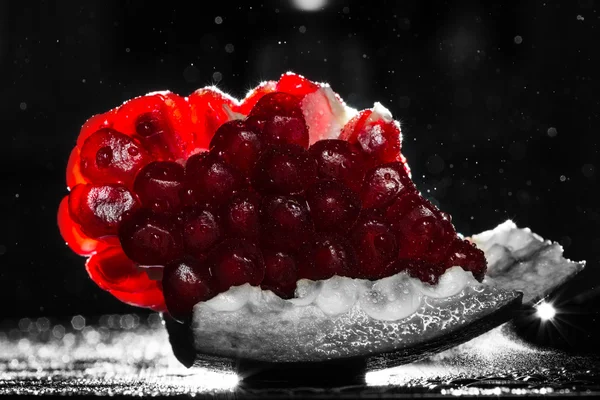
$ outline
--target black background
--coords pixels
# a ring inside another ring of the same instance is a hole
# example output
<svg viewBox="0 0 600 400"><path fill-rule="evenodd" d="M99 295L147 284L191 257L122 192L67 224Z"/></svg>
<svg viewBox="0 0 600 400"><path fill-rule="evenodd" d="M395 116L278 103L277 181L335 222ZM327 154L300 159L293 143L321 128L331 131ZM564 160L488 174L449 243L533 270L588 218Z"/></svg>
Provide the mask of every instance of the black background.
<svg viewBox="0 0 600 400"><path fill-rule="evenodd" d="M559 310L559 330L551 327L541 342L586 352L598 332L600 236L599 180L600 76L600 6L592 0L568 1L478 2L444 1L330 1L318 12L300 11L289 1L256 2L44 1L0 1L0 292L4 302L0 318L93 314L140 311L120 303L94 285L85 273L84 260L65 247L56 227L56 209L66 192L65 166L81 125L90 115L108 110L127 99L151 91L169 89L183 96L202 86L214 83L238 98L263 79L275 79L289 69L315 80L328 82L351 105L360 109L382 101L403 124L404 148L416 182L423 193L452 215L458 230L467 235L489 229L508 218L564 245L568 259L588 260L587 269L553 299Z"/></svg>

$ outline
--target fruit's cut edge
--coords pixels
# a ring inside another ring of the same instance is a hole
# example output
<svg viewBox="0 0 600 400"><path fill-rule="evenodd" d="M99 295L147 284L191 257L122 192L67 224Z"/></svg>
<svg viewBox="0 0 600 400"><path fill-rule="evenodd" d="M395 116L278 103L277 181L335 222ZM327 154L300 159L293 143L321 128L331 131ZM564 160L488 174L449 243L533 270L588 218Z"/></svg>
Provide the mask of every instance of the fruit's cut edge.
<svg viewBox="0 0 600 400"><path fill-rule="evenodd" d="M396 350L350 357L343 357L324 361L306 362L265 362L241 358L224 357L213 354L207 354L197 351L194 346L194 337L191 321L181 324L171 319L167 314L163 314L170 342L175 356L186 367L203 367L226 372L236 371L244 380L255 380L260 381L274 379L292 380L299 377L305 382L306 376L305 371L311 371L311 377L317 380L330 375L336 370L335 366L347 366L353 371L346 376L353 379L358 375L363 375L368 371L389 368L415 361L463 343L510 320L521 307L522 301L522 292L513 292L514 296L496 309L483 317L462 326L448 333L427 341L422 342ZM301 374L294 371L303 371Z"/></svg>

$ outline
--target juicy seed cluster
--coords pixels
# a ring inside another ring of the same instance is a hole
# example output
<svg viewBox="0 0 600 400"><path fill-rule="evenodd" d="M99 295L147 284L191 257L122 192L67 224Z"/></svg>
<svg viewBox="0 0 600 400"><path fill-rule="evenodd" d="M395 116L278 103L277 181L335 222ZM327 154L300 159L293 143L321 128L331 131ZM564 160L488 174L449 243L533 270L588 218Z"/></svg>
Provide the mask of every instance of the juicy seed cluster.
<svg viewBox="0 0 600 400"><path fill-rule="evenodd" d="M396 123L373 119L371 110L363 111L343 128L339 139L312 140L303 111L302 98L318 90L320 86L291 74L281 81L282 92L261 87L251 108L239 107L249 116L244 119L228 121L218 108L227 100L204 96L201 101L191 95L187 112L176 98L136 99L115 111L128 117L111 124L100 119L89 122L89 132L74 153L78 171L69 179L82 182L73 188L68 201L68 213L59 215L74 223L67 236L87 239L96 252L87 266L94 279L124 301L160 309L160 305L152 304L148 293L163 295L166 306L173 317L181 321L189 317L193 306L233 287L247 283L267 289L284 298L293 297L298 279L322 280L336 275L375 280L403 271L433 285L449 266L459 265L483 280L486 263L482 252L466 241L459 239L448 217L420 195L409 176L400 151L400 132ZM198 139L177 118L187 115L203 126L214 126L214 136L204 142L210 148L201 151L187 143ZM122 292L125 272L135 276L139 291ZM113 286L108 276L119 276L120 286ZM116 260L128 260L120 271ZM201 103L204 113L195 110Z"/></svg>

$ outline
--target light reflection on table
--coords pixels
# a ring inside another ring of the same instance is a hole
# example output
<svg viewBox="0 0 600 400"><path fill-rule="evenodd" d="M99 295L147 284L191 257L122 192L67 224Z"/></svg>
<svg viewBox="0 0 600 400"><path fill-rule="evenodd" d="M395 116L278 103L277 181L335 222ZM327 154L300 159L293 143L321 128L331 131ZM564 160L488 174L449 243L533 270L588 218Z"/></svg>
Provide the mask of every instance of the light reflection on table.
<svg viewBox="0 0 600 400"><path fill-rule="evenodd" d="M18 321L5 321L0 324L0 394L18 394L139 395L158 396L210 394L235 395L267 393L240 385L237 375L196 368L186 369L174 357L159 314L146 316L128 315L107 315L93 321L77 315L69 321L60 323L43 318L32 320L25 318ZM505 327L498 327L476 339L422 361L394 368L366 373L366 386L356 386L334 389L312 388L310 393L342 393L347 392L378 393L384 396L418 393L432 395L515 395L579 393L583 390L590 390L589 394L600 393L600 362L597 358L570 356L553 350L536 348L519 340ZM288 395L299 389L281 389ZM269 389L268 393L277 395L278 391Z"/></svg>

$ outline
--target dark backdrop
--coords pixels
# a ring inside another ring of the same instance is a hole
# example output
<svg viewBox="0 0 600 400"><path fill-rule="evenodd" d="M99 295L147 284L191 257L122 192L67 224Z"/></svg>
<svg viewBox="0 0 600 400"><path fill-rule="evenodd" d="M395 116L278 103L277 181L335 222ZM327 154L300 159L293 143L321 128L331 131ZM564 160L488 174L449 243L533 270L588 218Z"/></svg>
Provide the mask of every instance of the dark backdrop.
<svg viewBox="0 0 600 400"><path fill-rule="evenodd" d="M192 3L124 1L0 1L0 180L0 292L4 302L0 317L87 315L134 311L98 288L87 278L83 261L64 245L54 221L59 200L67 193L64 176L66 162L81 125L90 115L107 110L131 97L166 88L183 95L211 83L238 97L263 79L275 79L290 69L317 81L327 81L350 104L361 109L381 100L403 124L404 149L419 188L453 216L456 227L465 234L477 233L510 218L546 237L562 242L568 258L589 260L588 268L555 299L570 326L561 345L587 346L594 334L599 303L597 285L600 254L599 215L599 128L600 8L593 0L567 1L479 2L439 1L327 1L323 11L310 12L297 10L288 1L197 1Z"/></svg>

